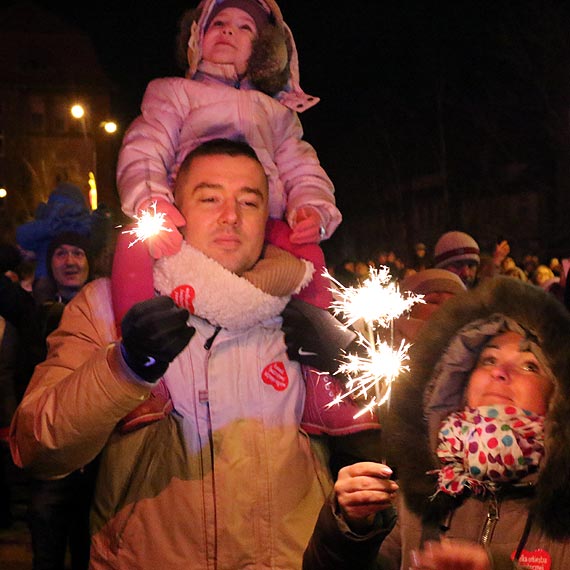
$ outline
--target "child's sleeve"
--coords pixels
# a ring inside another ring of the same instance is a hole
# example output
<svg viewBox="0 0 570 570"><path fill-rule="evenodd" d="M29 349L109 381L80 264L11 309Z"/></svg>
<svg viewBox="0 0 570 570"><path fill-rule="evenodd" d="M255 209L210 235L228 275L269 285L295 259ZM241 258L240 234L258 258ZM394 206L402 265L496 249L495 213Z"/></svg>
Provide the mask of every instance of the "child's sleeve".
<svg viewBox="0 0 570 570"><path fill-rule="evenodd" d="M294 222L296 210L302 206L310 205L317 209L320 213L325 231L324 239L330 237L342 220L341 214L336 206L333 183L321 165L315 150L309 143L303 140L303 131L297 113L291 112L286 115L281 128L276 131L277 143L276 147L275 160L287 197L286 218L290 225Z"/></svg>
<svg viewBox="0 0 570 570"><path fill-rule="evenodd" d="M142 114L134 120L125 134L118 158L117 173L117 184L123 211L130 216L136 214L142 202L151 198L161 197L172 203L173 197L170 178L175 164L181 126L188 112L188 106L185 102L183 78L164 78L152 81L146 89L141 106Z"/></svg>

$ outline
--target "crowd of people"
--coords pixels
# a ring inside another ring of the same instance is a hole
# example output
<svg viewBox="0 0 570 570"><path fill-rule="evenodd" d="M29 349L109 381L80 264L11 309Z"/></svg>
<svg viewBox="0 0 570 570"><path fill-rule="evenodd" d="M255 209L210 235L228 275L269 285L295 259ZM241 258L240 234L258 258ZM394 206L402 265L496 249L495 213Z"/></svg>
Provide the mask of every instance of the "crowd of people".
<svg viewBox="0 0 570 570"><path fill-rule="evenodd" d="M401 289L422 296L422 301L394 322L394 340L412 342L409 368L396 383L385 415L366 408L361 397L339 399L347 381L336 371L346 354L361 349L357 332L329 310L335 289L322 274L327 264L321 245L341 223L331 182L303 135L298 113L319 102L300 89L297 51L292 34L274 0L205 0L181 19L179 38L185 76L151 81L144 96L140 114L125 134L117 168L117 183L124 213L132 216L152 207L163 219L167 231L137 244L115 229L104 207L91 213L80 188L60 182L32 220L16 229L13 242L1 243L0 308L2 473L9 461L29 477L28 522L32 538L34 570L63 570L68 550L73 570L189 569L218 570L418 569L435 570L565 569L570 560L570 487L566 341L570 336L565 262L512 259L507 241L484 253L474 237L456 228L442 233L429 256L426 245L418 242L411 260L403 262L392 252L382 252L372 260L347 261L327 270L344 287L360 286L373 268L387 267ZM3 525L10 525L9 481L0 481Z"/></svg>
<svg viewBox="0 0 570 570"><path fill-rule="evenodd" d="M457 274L467 286L471 286L491 276L502 275L513 277L540 287L564 301L566 275L570 266L563 267L563 261L556 257L544 259L533 253L526 254L517 259L511 256L510 245L506 240L501 240L492 251L481 251L476 239L464 232L454 230L443 234L435 244L433 255L429 255L426 244L419 242L414 245L413 254L408 257L400 257L392 250L380 250L373 258L365 260L346 259L336 265L328 265L327 270L333 276L344 286L358 286L369 276L370 268L388 267L393 278L400 283L413 274L429 268L445 268Z"/></svg>

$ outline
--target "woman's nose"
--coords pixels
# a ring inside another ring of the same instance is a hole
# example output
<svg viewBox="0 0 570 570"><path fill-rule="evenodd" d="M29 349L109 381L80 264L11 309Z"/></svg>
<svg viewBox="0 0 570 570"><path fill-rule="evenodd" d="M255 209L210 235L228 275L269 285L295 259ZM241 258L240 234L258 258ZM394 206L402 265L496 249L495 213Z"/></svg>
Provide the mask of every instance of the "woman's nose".
<svg viewBox="0 0 570 570"><path fill-rule="evenodd" d="M499 381L507 381L510 379L510 375L509 370L507 366L503 364L498 364L493 367L491 373L493 378Z"/></svg>

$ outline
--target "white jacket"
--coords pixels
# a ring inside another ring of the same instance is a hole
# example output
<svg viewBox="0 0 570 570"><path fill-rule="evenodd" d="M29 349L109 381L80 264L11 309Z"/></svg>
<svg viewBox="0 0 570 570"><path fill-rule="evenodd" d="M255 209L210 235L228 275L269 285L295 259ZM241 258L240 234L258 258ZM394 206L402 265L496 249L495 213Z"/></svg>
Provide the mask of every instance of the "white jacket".
<svg viewBox="0 0 570 570"><path fill-rule="evenodd" d="M174 360L164 377L175 408L166 419L123 436L114 429L117 422L149 395L150 385L134 378L118 355L108 279L89 283L67 307L60 327L50 338L50 351L47 361L38 367L12 425L12 449L17 463L33 470L37 476L53 476L75 470L102 453L92 518L93 534L91 568L124 570L166 568L170 570L300 569L302 554L330 485L327 471L313 452L309 438L299 428L306 391L298 363L288 361L277 312L285 300L267 299L257 315L243 311L252 296L266 295L244 281L211 261L206 281L190 281L196 290L195 308L212 307L211 297L220 297L229 309L218 309L218 321L223 322L228 312L237 313L229 299L242 308L248 327L217 328L199 316L189 317L197 331L185 350ZM155 271L155 284L163 293L176 283L164 267L172 258L165 258L162 273ZM226 294L216 295L215 287Z"/></svg>

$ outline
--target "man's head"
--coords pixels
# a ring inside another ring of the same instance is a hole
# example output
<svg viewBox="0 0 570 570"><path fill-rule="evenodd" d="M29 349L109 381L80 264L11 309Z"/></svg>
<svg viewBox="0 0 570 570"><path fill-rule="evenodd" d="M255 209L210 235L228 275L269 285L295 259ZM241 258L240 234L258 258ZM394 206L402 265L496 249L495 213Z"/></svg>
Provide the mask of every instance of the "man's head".
<svg viewBox="0 0 570 570"><path fill-rule="evenodd" d="M476 241L469 235L463 232L457 231L451 231L442 235L436 243L434 251L434 260L436 268L445 269L459 276L466 286L469 288L474 286L480 261L480 250Z"/></svg>
<svg viewBox="0 0 570 570"><path fill-rule="evenodd" d="M466 287L460 278L453 273L442 269L431 268L411 274L400 282L400 291L407 291L419 295L423 295L423 303L418 303L414 305L411 311L411 316L417 319L424 321L428 320L441 306L444 302L458 294L466 291Z"/></svg>
<svg viewBox="0 0 570 570"><path fill-rule="evenodd" d="M53 238L48 248L47 255L48 272L56 284L57 292L67 300L75 296L87 281L89 276L89 263L88 256L90 249L89 238L76 232L62 232Z"/></svg>
<svg viewBox="0 0 570 570"><path fill-rule="evenodd" d="M176 180L175 191L176 204L187 221L183 231L187 243L218 262L228 270L240 275L251 268L258 260L262 251L268 214L268 182L263 167L251 147L245 143L223 139L215 139L202 144L191 152L182 163Z"/></svg>

